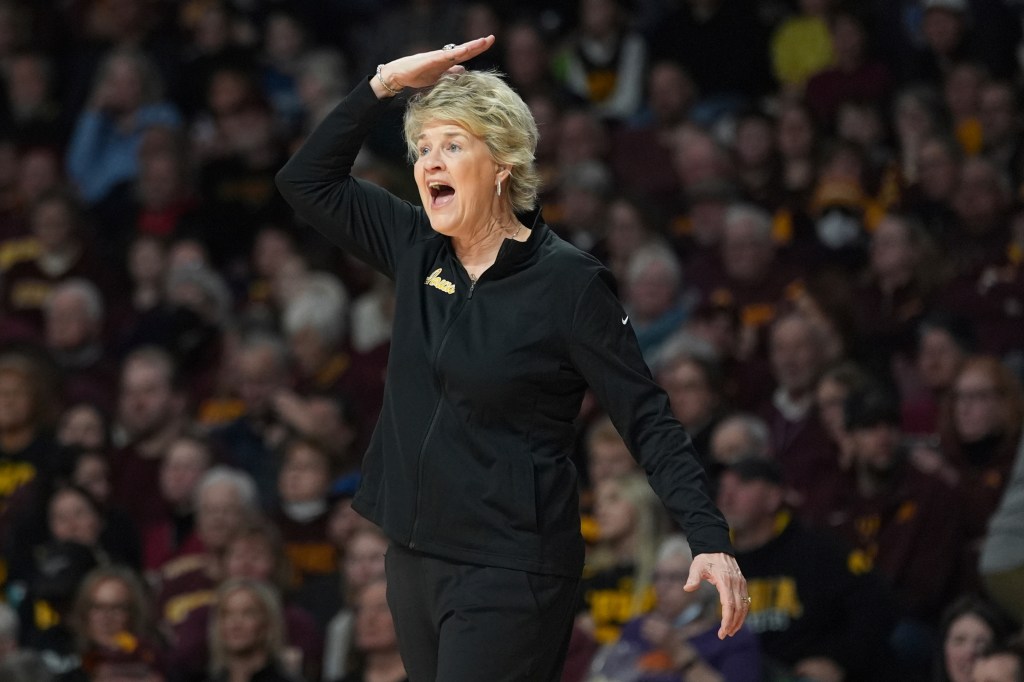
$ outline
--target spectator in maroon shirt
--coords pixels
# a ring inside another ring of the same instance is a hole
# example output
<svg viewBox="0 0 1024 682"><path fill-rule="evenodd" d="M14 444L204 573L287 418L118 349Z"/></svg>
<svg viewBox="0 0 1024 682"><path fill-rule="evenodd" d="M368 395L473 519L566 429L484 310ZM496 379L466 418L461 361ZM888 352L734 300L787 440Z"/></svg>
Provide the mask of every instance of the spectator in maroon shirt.
<svg viewBox="0 0 1024 682"><path fill-rule="evenodd" d="M33 489L48 485L58 463L55 454L55 445L50 430L52 426L54 401L41 365L27 355L13 352L0 356L0 547L8 542L7 533L33 498Z"/></svg>
<svg viewBox="0 0 1024 682"><path fill-rule="evenodd" d="M966 277L971 281L986 264L1003 261L1010 238L1008 219L1012 198L1012 190L1008 178L1002 174L993 162L981 157L966 160L962 167L959 182L951 200L957 221L941 242L943 255L951 269L950 275L956 278ZM955 278L951 286L956 286L959 282Z"/></svg>
<svg viewBox="0 0 1024 682"><path fill-rule="evenodd" d="M162 567L156 596L157 616L166 635L173 647L181 635L181 629L192 611L212 603L214 589L223 577L223 557L227 545L239 530L259 516L257 491L251 477L243 472L223 466L217 466L207 471L196 488L196 531L204 551L200 553L188 554L168 562Z"/></svg>
<svg viewBox="0 0 1024 682"><path fill-rule="evenodd" d="M318 680L323 651L323 636L312 616L286 598L290 571L280 532L274 525L264 519L254 519L244 525L234 533L224 548L222 565L223 577L220 584L233 580L250 580L265 584L283 599L284 640L302 662L304 680ZM175 682L201 680L209 666L210 655L208 637L213 604L206 604L191 611L178 629L178 637L171 656Z"/></svg>
<svg viewBox="0 0 1024 682"><path fill-rule="evenodd" d="M99 267L92 259L81 210L76 199L64 190L55 190L42 195L33 206L30 213L30 227L38 248L31 258L15 263L4 274L3 286L0 290L0 311L26 325L41 340L43 332L43 308L48 297L57 284L69 279L81 277L97 283L104 281Z"/></svg>
<svg viewBox="0 0 1024 682"><path fill-rule="evenodd" d="M166 509L165 514L152 520L142 528L143 554L143 565L145 570L158 573L166 563L180 556L203 552L203 546L195 531L195 497L196 489L202 477L213 465L213 455L209 444L204 437L196 433L184 433L170 443L160 464L159 477L159 492Z"/></svg>
<svg viewBox="0 0 1024 682"><path fill-rule="evenodd" d="M868 266L853 291L852 313L858 342L852 344L865 367L879 377L888 377L900 371L893 363L905 366L914 354L917 325L933 305L939 282L935 266L937 255L934 245L918 222L908 216L890 213L884 216L870 237Z"/></svg>
<svg viewBox="0 0 1024 682"><path fill-rule="evenodd" d="M169 354L155 347L143 347L131 353L122 364L117 425L123 433L125 444L114 453L112 458L113 482L113 501L132 515L141 526L164 515L164 501L155 493L158 489L158 474L162 460L169 446L187 427L186 399L177 384L175 364Z"/></svg>
<svg viewBox="0 0 1024 682"><path fill-rule="evenodd" d="M825 343L823 332L815 320L800 312L791 312L777 319L769 331L769 357L776 388L769 401L761 407L760 414L770 427L774 457L781 464L788 497L801 517L812 524L820 524L830 505L830 498L838 477L837 450L829 439L815 409L815 387L827 360L823 353Z"/></svg>
<svg viewBox="0 0 1024 682"><path fill-rule="evenodd" d="M47 346L61 372L63 401L67 404L86 402L109 414L114 409L118 367L107 351L103 333L105 316L103 296L97 286L85 278L68 279L54 287L44 305L44 333Z"/></svg>
<svg viewBox="0 0 1024 682"><path fill-rule="evenodd" d="M953 486L935 474L925 473L913 465L904 443L897 400L880 386L870 385L850 394L844 405L845 427L853 466L845 492L829 522L851 545L850 563L860 570L876 569L893 588L901 613L892 639L898 664L909 672L925 667L931 654L932 626L949 600L956 594L957 556L963 540L963 518Z"/></svg>
<svg viewBox="0 0 1024 682"><path fill-rule="evenodd" d="M966 361L957 373L943 407L940 418L941 452L935 452L928 456L922 451L917 459L919 465L934 471L957 486L963 499L962 506L966 522L966 541L963 547L961 572L964 589L979 589L977 567L980 545L986 533L988 520L998 506L1020 444L1024 419L1024 395L1018 378L998 359L986 356L974 356Z"/></svg>
<svg viewBox="0 0 1024 682"><path fill-rule="evenodd" d="M937 433L939 408L965 359L977 349L976 333L972 324L964 318L940 311L935 311L928 315L918 326L916 353L913 366L899 380L904 429L909 433L928 436Z"/></svg>
<svg viewBox="0 0 1024 682"><path fill-rule="evenodd" d="M813 76L807 82L805 96L809 106L823 125L831 126L842 103L852 100L869 101L883 101L888 94L891 80L888 69L880 62L869 59L867 42L868 36L862 19L852 12L840 11L831 18L830 25L836 65Z"/></svg>

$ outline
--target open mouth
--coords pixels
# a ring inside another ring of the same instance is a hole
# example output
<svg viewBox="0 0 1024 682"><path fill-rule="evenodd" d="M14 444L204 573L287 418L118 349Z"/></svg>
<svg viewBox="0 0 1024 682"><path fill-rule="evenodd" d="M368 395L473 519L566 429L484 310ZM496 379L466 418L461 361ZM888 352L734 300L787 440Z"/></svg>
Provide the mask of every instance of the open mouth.
<svg viewBox="0 0 1024 682"><path fill-rule="evenodd" d="M438 182L430 182L428 188L431 198L431 207L436 208L442 207L450 203L454 199L455 190L449 185Z"/></svg>

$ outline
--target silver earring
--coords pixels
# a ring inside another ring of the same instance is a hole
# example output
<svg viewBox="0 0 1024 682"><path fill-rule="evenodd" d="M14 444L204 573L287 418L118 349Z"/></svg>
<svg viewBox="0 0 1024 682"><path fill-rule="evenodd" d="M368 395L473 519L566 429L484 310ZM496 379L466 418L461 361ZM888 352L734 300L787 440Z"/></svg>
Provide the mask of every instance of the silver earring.
<svg viewBox="0 0 1024 682"><path fill-rule="evenodd" d="M501 195L501 181L499 180L497 184L497 196L500 197Z"/></svg>

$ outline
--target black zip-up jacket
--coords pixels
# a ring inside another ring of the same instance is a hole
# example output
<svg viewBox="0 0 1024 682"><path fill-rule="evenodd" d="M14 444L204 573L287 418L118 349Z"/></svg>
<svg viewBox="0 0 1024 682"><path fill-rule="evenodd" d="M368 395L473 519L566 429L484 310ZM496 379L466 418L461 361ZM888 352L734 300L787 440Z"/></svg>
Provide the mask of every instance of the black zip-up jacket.
<svg viewBox="0 0 1024 682"><path fill-rule="evenodd" d="M378 99L365 79L318 127L277 176L278 187L297 213L332 241L396 281L396 310L382 413L363 461L363 481L353 503L356 510L382 527L393 542L454 561L575 577L581 574L584 553L579 520L577 474L570 458L574 443L573 426L588 384L649 476L654 489L685 530L694 552L731 552L726 524L709 497L705 475L687 434L671 414L667 397L651 378L626 315L616 297L611 275L599 262L556 236L538 217L519 216L533 230L527 242L505 240L493 265L473 284L448 239L432 230L424 210L350 174L351 166L370 127L390 102Z"/></svg>

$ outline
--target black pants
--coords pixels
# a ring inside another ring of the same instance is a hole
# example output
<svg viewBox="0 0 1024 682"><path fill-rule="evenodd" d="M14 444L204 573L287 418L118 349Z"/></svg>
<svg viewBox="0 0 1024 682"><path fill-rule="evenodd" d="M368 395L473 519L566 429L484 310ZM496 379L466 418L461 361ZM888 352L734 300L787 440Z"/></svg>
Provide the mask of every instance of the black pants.
<svg viewBox="0 0 1024 682"><path fill-rule="evenodd" d="M397 634L399 647L410 682L559 682L573 625L578 579L451 562L391 544L386 557L387 595Z"/></svg>

